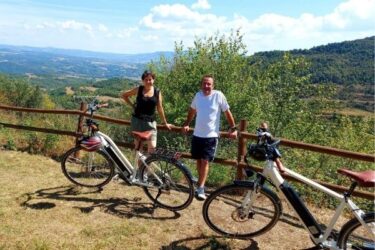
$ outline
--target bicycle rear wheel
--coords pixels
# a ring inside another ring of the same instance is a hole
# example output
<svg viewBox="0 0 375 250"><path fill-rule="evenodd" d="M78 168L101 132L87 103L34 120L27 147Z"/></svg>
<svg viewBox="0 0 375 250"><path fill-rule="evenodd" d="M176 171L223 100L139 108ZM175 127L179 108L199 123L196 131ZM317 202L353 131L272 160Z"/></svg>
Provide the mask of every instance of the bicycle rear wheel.
<svg viewBox="0 0 375 250"><path fill-rule="evenodd" d="M150 199L161 207L174 211L181 210L189 206L193 199L194 191L192 180L190 179L187 171L178 161L160 156L152 155L145 160L147 165L142 164L140 171L142 181L147 183L151 186L143 187L146 194Z"/></svg>
<svg viewBox="0 0 375 250"><path fill-rule="evenodd" d="M261 188L250 208L247 210L243 207L250 204L248 202L244 202L244 200L248 200L249 194L253 194L255 192L251 186L244 186L235 184L231 184L220 188L210 194L204 203L202 212L205 221L211 229L220 234L231 237L240 238L250 238L264 233L269 230L275 225L279 218L282 210L281 203L277 196L271 191L265 188Z"/></svg>
<svg viewBox="0 0 375 250"><path fill-rule="evenodd" d="M105 185L112 179L114 172L114 166L112 160L103 152L99 150L99 151L88 152L79 147L75 147L66 152L62 160L61 164L62 170L65 176L73 183L77 185L88 187L101 187Z"/></svg>
<svg viewBox="0 0 375 250"><path fill-rule="evenodd" d="M342 228L339 235L338 244L341 249L345 250L349 249L374 250L375 248L375 213L368 213L363 216L364 221L369 228L369 230L364 227L356 218L354 218L347 222Z"/></svg>

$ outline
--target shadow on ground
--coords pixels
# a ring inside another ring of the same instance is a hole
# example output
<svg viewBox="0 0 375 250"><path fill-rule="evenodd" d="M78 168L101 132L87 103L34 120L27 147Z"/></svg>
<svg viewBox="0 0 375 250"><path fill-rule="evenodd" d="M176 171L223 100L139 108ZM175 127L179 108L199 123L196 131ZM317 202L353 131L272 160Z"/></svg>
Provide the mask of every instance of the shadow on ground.
<svg viewBox="0 0 375 250"><path fill-rule="evenodd" d="M227 250L232 249L228 244L223 241L228 238L220 236L200 236L198 237L191 237L183 239L178 240L173 242L167 246L162 246L161 250L204 250L202 249L209 250L207 249L216 250ZM249 245L240 250L256 250L260 249L257 242L252 239L247 239Z"/></svg>
<svg viewBox="0 0 375 250"><path fill-rule="evenodd" d="M164 220L177 219L181 215L177 212L171 211L167 214L162 216L158 215L156 216L154 212L157 207L150 202L141 202L142 198L136 197L132 200L125 198L120 198L112 197L107 199L103 198L92 198L93 194L101 193L103 189L90 189L73 186L59 186L61 187L56 187L41 189L31 193L26 193L22 195L20 199L23 200L20 205L25 208L42 210L45 209L52 209L56 207L55 201L64 201L72 203L79 203L79 206L75 206L74 208L78 209L83 213L91 213L95 208L99 208L101 211L123 218L130 218L134 217L158 220Z"/></svg>

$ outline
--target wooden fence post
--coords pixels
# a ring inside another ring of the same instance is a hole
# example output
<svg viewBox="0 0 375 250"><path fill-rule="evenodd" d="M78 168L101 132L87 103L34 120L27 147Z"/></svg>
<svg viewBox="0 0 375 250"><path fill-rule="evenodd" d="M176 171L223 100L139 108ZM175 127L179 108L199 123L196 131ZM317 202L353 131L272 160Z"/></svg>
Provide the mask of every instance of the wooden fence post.
<svg viewBox="0 0 375 250"><path fill-rule="evenodd" d="M82 115L80 115L78 119L77 130L76 129L77 134L79 133L83 133L83 126L84 116ZM83 112L87 110L87 103L83 102L81 102L80 107L80 111L82 111ZM78 158L79 156L79 151L76 151L74 157ZM76 137L75 144L77 147L78 143L79 137Z"/></svg>
<svg viewBox="0 0 375 250"><path fill-rule="evenodd" d="M240 163L244 161L244 157L246 153L246 138L242 136L242 132L246 132L248 123L247 120L243 120L243 118L240 122L239 131L238 143L237 162L237 172L236 179L238 180L242 180L245 178L243 168Z"/></svg>

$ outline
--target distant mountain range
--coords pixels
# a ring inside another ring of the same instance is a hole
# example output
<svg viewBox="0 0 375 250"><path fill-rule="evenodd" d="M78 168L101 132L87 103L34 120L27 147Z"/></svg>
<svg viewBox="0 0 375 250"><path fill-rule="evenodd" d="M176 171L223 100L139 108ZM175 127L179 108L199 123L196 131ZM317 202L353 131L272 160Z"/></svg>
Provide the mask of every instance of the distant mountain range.
<svg viewBox="0 0 375 250"><path fill-rule="evenodd" d="M161 55L167 58L173 57L174 52L161 52L138 54L121 54L94 52L81 50L73 50L50 48L41 48L18 46L0 45L0 73L31 76L35 75L40 76L57 76L61 78L73 77L93 79L118 77L123 78L138 78L151 60L158 61ZM374 52L375 36L367 38L319 46L306 50L292 50L288 51L293 55L305 57L311 64L310 71L313 83L334 83L342 85L350 85L357 84L371 86L374 84ZM264 65L265 67L281 57L287 51L271 51L267 52L259 52L249 57L249 62Z"/></svg>
<svg viewBox="0 0 375 250"><path fill-rule="evenodd" d="M159 52L139 54L123 54L107 53L78 50L73 50L50 48L41 48L21 46L0 45L0 73L20 75L58 75L62 77L105 78L119 77L138 78L148 62L159 59L161 55L168 57L173 56L173 52Z"/></svg>

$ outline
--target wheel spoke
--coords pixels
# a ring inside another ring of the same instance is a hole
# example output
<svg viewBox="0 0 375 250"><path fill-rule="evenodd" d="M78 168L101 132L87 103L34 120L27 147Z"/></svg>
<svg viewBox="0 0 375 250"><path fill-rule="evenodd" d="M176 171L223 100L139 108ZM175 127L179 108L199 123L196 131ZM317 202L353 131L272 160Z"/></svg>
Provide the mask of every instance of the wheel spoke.
<svg viewBox="0 0 375 250"><path fill-rule="evenodd" d="M75 148L68 151L64 157L62 163L62 169L64 174L69 180L75 184L83 186L92 187L99 187L104 185L108 183L111 179L113 175L114 171L114 167L112 162L104 152L99 151L89 152L82 150L79 148Z"/></svg>
<svg viewBox="0 0 375 250"><path fill-rule="evenodd" d="M273 227L279 218L281 211L281 206L279 200L275 196L270 194L270 191L261 191L255 198L253 205L249 204L250 199L247 194L252 189L243 186L229 185L230 186L223 187L210 194L203 207L203 213L206 223L215 231L221 234L234 237L251 237L263 233Z"/></svg>
<svg viewBox="0 0 375 250"><path fill-rule="evenodd" d="M145 187L144 189L147 195L157 204L162 207L172 210L180 210L186 207L191 203L193 196L193 185L187 174L179 167L177 163L163 158L151 157L146 160L147 166L142 166L141 173L141 177L150 184L154 185L154 187Z"/></svg>

